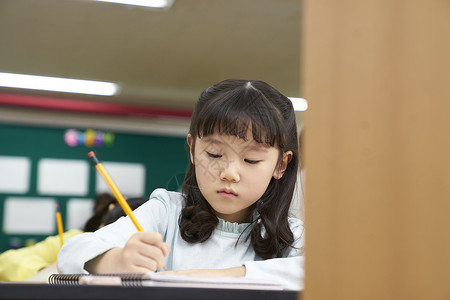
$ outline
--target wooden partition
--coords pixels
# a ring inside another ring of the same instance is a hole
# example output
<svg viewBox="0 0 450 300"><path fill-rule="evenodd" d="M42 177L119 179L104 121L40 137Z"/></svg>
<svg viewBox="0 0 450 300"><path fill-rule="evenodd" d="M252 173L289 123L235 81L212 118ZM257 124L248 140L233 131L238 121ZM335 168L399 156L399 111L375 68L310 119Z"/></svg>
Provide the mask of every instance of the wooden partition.
<svg viewBox="0 0 450 300"><path fill-rule="evenodd" d="M310 104L305 114L306 220L306 287L302 300L341 299L450 299L450 1L446 0L344 0L303 0L301 88L302 94Z"/></svg>

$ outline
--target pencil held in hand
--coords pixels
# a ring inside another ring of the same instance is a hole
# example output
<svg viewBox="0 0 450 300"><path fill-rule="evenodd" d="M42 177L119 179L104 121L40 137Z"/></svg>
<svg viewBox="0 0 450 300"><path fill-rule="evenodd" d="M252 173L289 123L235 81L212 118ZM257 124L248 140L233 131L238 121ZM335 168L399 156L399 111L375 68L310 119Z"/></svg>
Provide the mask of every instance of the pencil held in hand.
<svg viewBox="0 0 450 300"><path fill-rule="evenodd" d="M95 151L90 151L87 155L91 160L93 162L96 169L104 179L113 193L117 200L120 205L124 211L130 218L138 230L139 231L144 231L142 227L134 215L130 207L121 193L105 169L96 156Z"/></svg>

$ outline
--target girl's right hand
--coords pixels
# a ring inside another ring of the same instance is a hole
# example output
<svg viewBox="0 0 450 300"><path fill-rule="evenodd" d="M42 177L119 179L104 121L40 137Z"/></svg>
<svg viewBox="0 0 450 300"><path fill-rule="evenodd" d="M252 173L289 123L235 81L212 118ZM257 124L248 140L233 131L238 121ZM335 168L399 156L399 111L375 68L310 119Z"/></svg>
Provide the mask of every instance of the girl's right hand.
<svg viewBox="0 0 450 300"><path fill-rule="evenodd" d="M86 264L86 270L92 273L144 273L148 271L155 271L159 269L165 268L164 257L168 255L170 251L170 247L167 243L163 242L161 234L154 232L137 232L128 240L124 248L113 248L104 253Z"/></svg>

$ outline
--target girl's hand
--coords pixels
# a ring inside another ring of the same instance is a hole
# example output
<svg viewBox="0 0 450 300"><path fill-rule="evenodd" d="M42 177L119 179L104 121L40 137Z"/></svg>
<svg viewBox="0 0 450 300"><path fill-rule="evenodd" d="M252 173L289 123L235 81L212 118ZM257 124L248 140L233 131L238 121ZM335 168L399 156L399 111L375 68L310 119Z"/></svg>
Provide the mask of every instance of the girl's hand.
<svg viewBox="0 0 450 300"><path fill-rule="evenodd" d="M246 273L245 265L240 267L236 267L223 269L195 269L185 270L169 271L159 272L159 274L178 275L182 276L203 277L244 277Z"/></svg>
<svg viewBox="0 0 450 300"><path fill-rule="evenodd" d="M131 237L123 248L113 248L101 255L86 263L86 270L92 273L144 273L148 271L155 271L159 269L165 268L164 257L168 255L170 251L170 248L168 244L162 241L162 237L159 233L153 232L137 232Z"/></svg>

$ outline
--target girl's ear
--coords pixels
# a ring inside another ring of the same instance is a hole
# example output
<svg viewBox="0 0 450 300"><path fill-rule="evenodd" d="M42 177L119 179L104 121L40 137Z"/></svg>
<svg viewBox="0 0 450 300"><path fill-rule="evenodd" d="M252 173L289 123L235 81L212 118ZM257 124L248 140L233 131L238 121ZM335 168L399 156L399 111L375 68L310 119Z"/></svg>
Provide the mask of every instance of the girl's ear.
<svg viewBox="0 0 450 300"><path fill-rule="evenodd" d="M284 174L286 170L287 166L292 159L293 154L292 151L287 151L283 153L283 157L281 162L280 164L275 170L273 174L273 178L278 179L276 180L281 179Z"/></svg>
<svg viewBox="0 0 450 300"><path fill-rule="evenodd" d="M194 161L193 146L192 148L193 142L193 138L191 134L188 134L186 140L190 150L189 149L190 155L190 159L192 164L194 165Z"/></svg>

